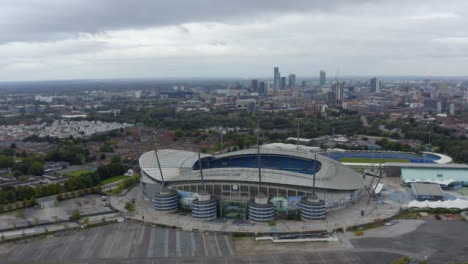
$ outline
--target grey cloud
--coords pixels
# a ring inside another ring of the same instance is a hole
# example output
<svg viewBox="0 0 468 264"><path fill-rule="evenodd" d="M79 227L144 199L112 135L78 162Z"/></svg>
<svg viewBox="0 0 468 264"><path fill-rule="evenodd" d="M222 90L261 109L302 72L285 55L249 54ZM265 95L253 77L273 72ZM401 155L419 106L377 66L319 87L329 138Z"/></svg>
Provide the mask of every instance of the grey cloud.
<svg viewBox="0 0 468 264"><path fill-rule="evenodd" d="M25 41L50 41L56 39L71 38L80 33L89 33L93 34L110 30L147 27L163 25L174 25L191 22L232 21L247 19L255 19L263 14L282 14L290 12L332 12L343 7L376 1L366 0L337 0L333 1L327 0L294 0L290 1L278 0L180 0L142 0L138 1L118 0L47 0L38 1L16 0L3 0L0 4L0 16L2 20L0 24L0 42Z"/></svg>
<svg viewBox="0 0 468 264"><path fill-rule="evenodd" d="M414 0L298 0L294 1L280 0L138 0L1 0L0 5L0 80L89 78L136 77L255 77L271 75L271 67L279 65L283 73L295 72L300 76L315 76L319 69L327 69L333 73L338 67L343 75L429 74L444 75L464 75L468 66L468 52L466 26L468 22L468 0L443 1L435 0L418 1Z"/></svg>

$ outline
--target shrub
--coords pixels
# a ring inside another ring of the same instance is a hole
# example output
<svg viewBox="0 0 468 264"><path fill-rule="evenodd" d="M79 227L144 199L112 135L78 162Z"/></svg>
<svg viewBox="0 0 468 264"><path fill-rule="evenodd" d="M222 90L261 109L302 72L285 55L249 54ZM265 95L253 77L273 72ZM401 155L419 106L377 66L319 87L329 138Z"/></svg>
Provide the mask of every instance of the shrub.
<svg viewBox="0 0 468 264"><path fill-rule="evenodd" d="M404 256L398 259L393 260L391 263L394 264L406 264L410 263L411 259L409 258L410 257Z"/></svg>
<svg viewBox="0 0 468 264"><path fill-rule="evenodd" d="M72 212L72 214L71 219L75 221L79 220L81 217L80 213L78 209L74 209Z"/></svg>
<svg viewBox="0 0 468 264"><path fill-rule="evenodd" d="M361 236L365 233L362 231L356 231L355 234L357 236Z"/></svg>
<svg viewBox="0 0 468 264"><path fill-rule="evenodd" d="M135 206L134 204L130 202L126 202L125 205L125 209L130 212L136 211L135 210Z"/></svg>
<svg viewBox="0 0 468 264"><path fill-rule="evenodd" d="M36 205L37 204L37 200L33 197L29 200L29 206L31 207Z"/></svg>

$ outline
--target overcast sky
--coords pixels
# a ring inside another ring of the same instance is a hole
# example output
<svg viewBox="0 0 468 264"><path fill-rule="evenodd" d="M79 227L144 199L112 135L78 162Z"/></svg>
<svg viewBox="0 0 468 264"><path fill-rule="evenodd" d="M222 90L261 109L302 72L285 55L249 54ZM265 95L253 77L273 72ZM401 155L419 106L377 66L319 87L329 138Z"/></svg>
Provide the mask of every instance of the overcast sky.
<svg viewBox="0 0 468 264"><path fill-rule="evenodd" d="M274 66L279 66L282 74L296 73L298 77L316 77L320 69L326 70L331 77L337 73L341 76L362 75L368 76L403 75L468 76L468 0L423 0L419 1L405 0L297 0L211 0L0 0L0 81L29 80L164 77L237 77L246 78L271 76Z"/></svg>

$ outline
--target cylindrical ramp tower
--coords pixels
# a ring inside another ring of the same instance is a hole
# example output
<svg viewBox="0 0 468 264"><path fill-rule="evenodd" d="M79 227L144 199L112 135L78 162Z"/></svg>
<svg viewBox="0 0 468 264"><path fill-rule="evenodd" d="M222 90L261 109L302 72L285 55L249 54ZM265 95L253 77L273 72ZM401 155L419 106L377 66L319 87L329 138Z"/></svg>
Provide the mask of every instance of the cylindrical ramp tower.
<svg viewBox="0 0 468 264"><path fill-rule="evenodd" d="M193 201L192 204L192 215L194 218L206 220L207 219L211 219L216 218L217 214L217 200L211 197L210 193L209 193L205 190L203 190L198 193L199 198Z"/></svg>
<svg viewBox="0 0 468 264"><path fill-rule="evenodd" d="M300 203L300 212L301 220L307 221L312 220L318 220L325 219L326 217L326 208L325 203L324 201L319 199L317 195L313 194L302 198L302 199Z"/></svg>
<svg viewBox="0 0 468 264"><path fill-rule="evenodd" d="M248 215L250 220L256 222L268 222L274 220L275 214L275 209L273 205L269 203L268 202L268 197L261 193L256 196L255 197L254 202L249 203L248 208Z"/></svg>
<svg viewBox="0 0 468 264"><path fill-rule="evenodd" d="M160 192L156 193L152 201L153 201L153 206L155 210L160 211L173 211L178 209L179 201L179 199L177 191L165 188L160 191Z"/></svg>

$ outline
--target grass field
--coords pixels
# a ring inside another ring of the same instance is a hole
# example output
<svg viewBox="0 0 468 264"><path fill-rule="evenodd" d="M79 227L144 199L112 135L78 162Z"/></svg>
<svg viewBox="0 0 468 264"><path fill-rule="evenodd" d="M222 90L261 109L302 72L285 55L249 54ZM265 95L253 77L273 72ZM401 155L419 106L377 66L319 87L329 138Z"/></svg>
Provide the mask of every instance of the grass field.
<svg viewBox="0 0 468 264"><path fill-rule="evenodd" d="M85 173L93 172L92 170L82 169L83 170L78 170L67 173L68 176L78 176Z"/></svg>
<svg viewBox="0 0 468 264"><path fill-rule="evenodd" d="M111 183L122 180L126 178L127 178L129 177L122 175L118 175L120 176L116 176L103 180L102 180L99 182L103 185Z"/></svg>
<svg viewBox="0 0 468 264"><path fill-rule="evenodd" d="M341 162L360 163L380 163L393 162L408 163L411 161L408 159L402 159L388 158L390 159L384 158L367 158L343 157L338 160Z"/></svg>

